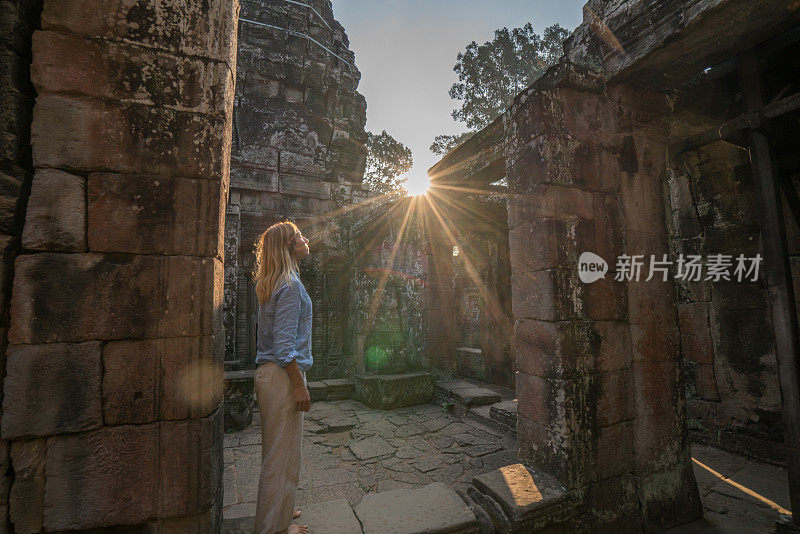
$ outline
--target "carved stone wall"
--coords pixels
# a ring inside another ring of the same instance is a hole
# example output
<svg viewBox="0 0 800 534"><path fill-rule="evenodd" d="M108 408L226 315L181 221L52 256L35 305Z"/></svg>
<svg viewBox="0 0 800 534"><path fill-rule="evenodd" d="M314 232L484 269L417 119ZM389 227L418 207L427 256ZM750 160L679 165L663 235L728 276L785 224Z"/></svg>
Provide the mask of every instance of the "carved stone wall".
<svg viewBox="0 0 800 534"><path fill-rule="evenodd" d="M425 323L426 289L429 283L428 256L429 245L422 215L423 200L416 198L401 198L378 208L365 220L355 221L352 246L357 250L352 291L353 322L351 326L355 371L386 374L429 369L431 364L426 337L431 327Z"/></svg>
<svg viewBox="0 0 800 534"><path fill-rule="evenodd" d="M449 200L474 215L452 214L448 217L455 232L456 242L453 257L454 292L456 308L457 351L458 375L514 387L514 360L511 344L513 325L511 309L511 270L508 244L507 213L504 196L497 196L482 200L469 200L466 195L456 195L448 191ZM454 201L459 196L465 197Z"/></svg>
<svg viewBox="0 0 800 534"><path fill-rule="evenodd" d="M301 266L301 276L314 301L313 352L315 360L309 379L342 378L352 364L349 317L353 256L350 246L349 210L369 197L359 190L366 156L364 127L366 103L356 89L360 77L343 28L334 20L330 0L313 0L308 7L280 0L244 0L240 22L233 147L231 153L231 191L228 210L238 210L238 225L229 225L227 241L237 257L226 269L226 368L246 369L254 366L257 305L252 285L253 247L258 235L273 223L288 219L296 222L310 239L311 255Z"/></svg>

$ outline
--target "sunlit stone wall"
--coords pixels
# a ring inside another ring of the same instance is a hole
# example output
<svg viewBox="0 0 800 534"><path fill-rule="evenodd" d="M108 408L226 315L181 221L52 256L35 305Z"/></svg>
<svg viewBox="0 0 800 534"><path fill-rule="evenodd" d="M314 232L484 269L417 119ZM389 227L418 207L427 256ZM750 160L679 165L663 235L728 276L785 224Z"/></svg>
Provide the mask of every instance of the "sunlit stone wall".
<svg viewBox="0 0 800 534"><path fill-rule="evenodd" d="M424 200L420 198L402 198L388 202L363 219L354 221L352 247L357 250L352 289L353 313L351 331L355 363L354 371L387 374L430 369L431 359L425 335L438 326L427 324L426 309L433 304L426 299L426 291L430 280L428 267L430 246L425 228Z"/></svg>

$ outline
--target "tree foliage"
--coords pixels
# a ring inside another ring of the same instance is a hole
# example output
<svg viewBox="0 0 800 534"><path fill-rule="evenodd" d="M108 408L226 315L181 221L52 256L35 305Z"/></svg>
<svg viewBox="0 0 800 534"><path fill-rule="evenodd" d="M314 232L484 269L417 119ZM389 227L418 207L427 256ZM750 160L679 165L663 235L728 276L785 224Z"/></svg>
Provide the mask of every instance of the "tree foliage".
<svg viewBox="0 0 800 534"><path fill-rule="evenodd" d="M439 135L434 138L434 142L430 145L429 149L436 155L443 156L457 146L471 137L475 132L466 132L459 135Z"/></svg>
<svg viewBox="0 0 800 534"><path fill-rule="evenodd" d="M474 41L467 45L466 50L458 54L454 69L460 80L451 87L449 94L452 99L462 101L461 107L451 113L454 119L465 123L470 130L475 131L484 128L507 109L515 96L537 79L552 65L556 63L562 54L564 41L569 33L557 23L545 28L542 36L535 33L531 24L527 23L521 28L504 28L496 30L492 41L479 45Z"/></svg>
<svg viewBox="0 0 800 534"><path fill-rule="evenodd" d="M396 140L384 130L379 135L367 131L367 154L365 174L363 182L364 186L373 191L385 192L402 188L405 180L399 177L408 172L413 166L412 151L402 143Z"/></svg>

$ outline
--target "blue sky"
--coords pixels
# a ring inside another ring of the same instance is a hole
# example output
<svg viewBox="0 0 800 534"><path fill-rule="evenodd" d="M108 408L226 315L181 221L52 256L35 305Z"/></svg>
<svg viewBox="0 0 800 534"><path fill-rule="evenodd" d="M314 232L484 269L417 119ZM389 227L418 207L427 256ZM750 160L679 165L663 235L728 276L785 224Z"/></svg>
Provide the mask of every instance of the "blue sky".
<svg viewBox="0 0 800 534"><path fill-rule="evenodd" d="M557 22L571 31L582 21L582 7L586 0L504 0L500 1L458 0L333 0L334 16L346 29L362 77L359 87L367 102L367 130L378 133L384 129L412 149L415 165L408 179L413 182L424 180L425 171L439 159L427 149L436 135L461 133L467 131L462 124L454 122L450 114L458 103L449 98L448 91L457 78L453 70L458 52L473 40L480 43L492 39L494 30L503 27L520 27L529 21L540 35L545 27Z"/></svg>

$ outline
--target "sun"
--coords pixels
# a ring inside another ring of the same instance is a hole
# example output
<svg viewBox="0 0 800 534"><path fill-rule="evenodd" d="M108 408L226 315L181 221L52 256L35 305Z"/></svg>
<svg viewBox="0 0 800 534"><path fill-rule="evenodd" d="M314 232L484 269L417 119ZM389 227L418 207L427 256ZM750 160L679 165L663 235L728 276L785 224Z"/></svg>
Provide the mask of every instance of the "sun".
<svg viewBox="0 0 800 534"><path fill-rule="evenodd" d="M414 173L407 176L405 184L405 188L407 192L407 196L413 196L424 195L430 189L430 180L426 173Z"/></svg>

